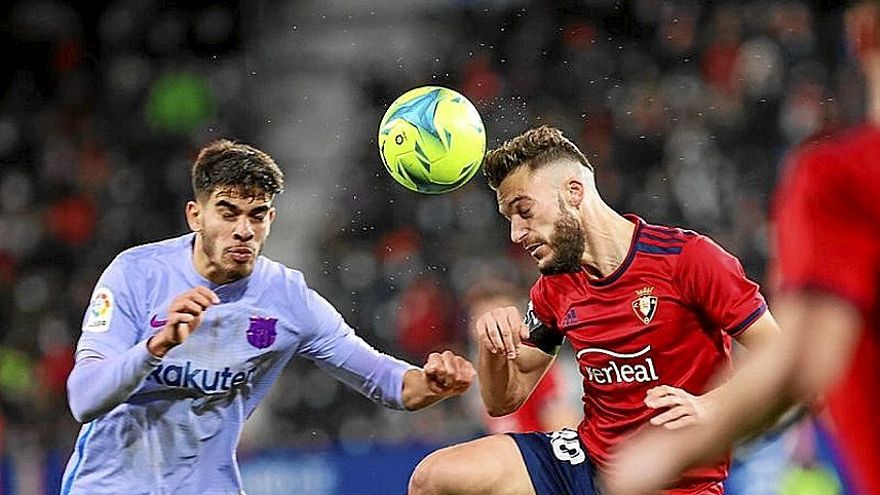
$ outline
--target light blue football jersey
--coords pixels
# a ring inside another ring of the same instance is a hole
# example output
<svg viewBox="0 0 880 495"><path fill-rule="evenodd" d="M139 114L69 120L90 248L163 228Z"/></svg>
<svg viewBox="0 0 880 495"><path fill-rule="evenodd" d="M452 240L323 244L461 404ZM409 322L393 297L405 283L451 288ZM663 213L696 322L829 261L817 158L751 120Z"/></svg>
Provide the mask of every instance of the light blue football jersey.
<svg viewBox="0 0 880 495"><path fill-rule="evenodd" d="M77 363L67 385L73 415L84 422L62 480L61 495L166 495L238 495L243 493L236 458L236 447L244 421L251 414L289 360L296 355L305 357L370 398L392 408L400 408L403 375L412 365L380 353L361 340L326 300L308 287L300 273L260 255L251 276L219 286L199 276L192 263L193 233L177 238L136 247L123 252L108 266L97 284L83 322L83 330L77 348ZM170 350L163 359L150 355L145 341L164 325L168 306L176 296L200 284L214 290L222 302L207 309L201 326L182 344Z"/></svg>

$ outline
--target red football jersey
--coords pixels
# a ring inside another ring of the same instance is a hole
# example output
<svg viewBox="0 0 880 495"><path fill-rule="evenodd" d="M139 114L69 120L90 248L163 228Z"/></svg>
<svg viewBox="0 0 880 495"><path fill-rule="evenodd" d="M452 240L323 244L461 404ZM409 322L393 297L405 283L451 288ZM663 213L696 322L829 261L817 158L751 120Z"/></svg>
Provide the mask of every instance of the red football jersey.
<svg viewBox="0 0 880 495"><path fill-rule="evenodd" d="M777 191L775 214L777 224L778 270L782 290L810 289L832 293L852 302L860 311L866 323L850 369L841 383L827 398L837 436L861 495L880 495L880 420L876 417L880 408L880 374L876 368L880 363L880 276L880 127L863 126L807 143L793 156L785 178Z"/></svg>
<svg viewBox="0 0 880 495"><path fill-rule="evenodd" d="M739 261L708 238L690 231L647 224L637 217L626 215L637 225L625 260L615 272L602 279L591 278L585 271L539 277L531 292L531 304L534 315L543 325L567 338L574 349L583 378L584 419L579 426L579 433L593 462L601 469L607 466L611 449L626 436L661 412L644 405L647 390L660 385L676 386L694 394L705 394L714 376L731 371L730 353L731 338L748 328L767 308L757 285L746 277ZM675 489L667 492L676 494L723 493L721 483L727 475L727 461L689 471Z"/></svg>

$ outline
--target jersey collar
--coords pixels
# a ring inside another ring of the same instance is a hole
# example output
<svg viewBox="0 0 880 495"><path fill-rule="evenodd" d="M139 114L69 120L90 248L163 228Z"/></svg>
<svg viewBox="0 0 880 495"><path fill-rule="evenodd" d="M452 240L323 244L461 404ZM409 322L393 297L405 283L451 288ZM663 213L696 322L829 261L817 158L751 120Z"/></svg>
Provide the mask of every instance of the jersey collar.
<svg viewBox="0 0 880 495"><path fill-rule="evenodd" d="M641 218L633 214L624 214L623 217L635 224L635 228L633 232L629 248L626 256L623 261L614 272L605 277L599 278L594 278L588 277L588 282L594 286L605 286L611 284L622 276L631 264L635 257L638 237L645 223Z"/></svg>

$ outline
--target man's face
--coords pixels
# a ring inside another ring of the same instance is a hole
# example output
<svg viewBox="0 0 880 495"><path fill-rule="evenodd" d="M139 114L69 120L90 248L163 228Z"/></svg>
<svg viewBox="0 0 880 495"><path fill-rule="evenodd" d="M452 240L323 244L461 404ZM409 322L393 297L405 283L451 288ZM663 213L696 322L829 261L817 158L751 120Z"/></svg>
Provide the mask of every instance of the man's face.
<svg viewBox="0 0 880 495"><path fill-rule="evenodd" d="M275 210L271 203L272 198L266 194L246 194L235 188L221 188L211 193L210 197L189 202L187 206L187 218L191 228L197 232L196 252L194 254L195 263L201 274L215 283L227 283L250 275L259 254L270 231L270 227L275 215Z"/></svg>
<svg viewBox="0 0 880 495"><path fill-rule="evenodd" d="M500 212L510 221L511 227L510 233L512 242L521 246L536 260L539 271L544 274L564 273L580 270L580 262L583 255L585 243L585 235L580 221L566 204L563 198L562 184L556 184L552 173L544 173L546 169L531 171L525 165L515 170L504 179L498 188L497 195Z"/></svg>

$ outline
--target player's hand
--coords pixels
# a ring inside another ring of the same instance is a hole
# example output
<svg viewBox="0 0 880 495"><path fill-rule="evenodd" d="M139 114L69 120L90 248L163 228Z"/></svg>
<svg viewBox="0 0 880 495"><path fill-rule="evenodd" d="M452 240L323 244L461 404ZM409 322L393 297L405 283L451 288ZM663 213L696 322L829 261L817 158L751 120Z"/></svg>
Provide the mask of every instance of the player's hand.
<svg viewBox="0 0 880 495"><path fill-rule="evenodd" d="M441 353L431 353L422 369L410 369L404 375L402 398L403 405L408 410L413 411L425 408L443 399L463 393L469 388L474 379L476 373L473 365L468 360L449 351Z"/></svg>
<svg viewBox="0 0 880 495"><path fill-rule="evenodd" d="M468 360L449 351L441 353L430 353L423 368L428 386L432 392L446 396L458 395L466 391L472 383L476 373L473 364Z"/></svg>
<svg viewBox="0 0 880 495"><path fill-rule="evenodd" d="M496 355L504 355L509 359L515 359L519 352L519 346L522 340L527 339L529 335L528 329L524 323L518 309L514 307L502 307L493 310L479 317L475 324L476 337L481 347Z"/></svg>
<svg viewBox="0 0 880 495"><path fill-rule="evenodd" d="M197 330L201 323L205 312L209 307L220 302L219 296L205 286L198 286L179 295L173 300L168 309L167 319L164 327L149 340L147 345L151 353L162 358L171 348L184 343L191 333Z"/></svg>
<svg viewBox="0 0 880 495"><path fill-rule="evenodd" d="M704 424L708 421L711 414L711 400L706 396L695 396L682 389L666 385L661 385L648 390L644 403L652 409L666 409L665 411L651 418L650 423L656 426L661 426L670 430L675 430L697 424Z"/></svg>

